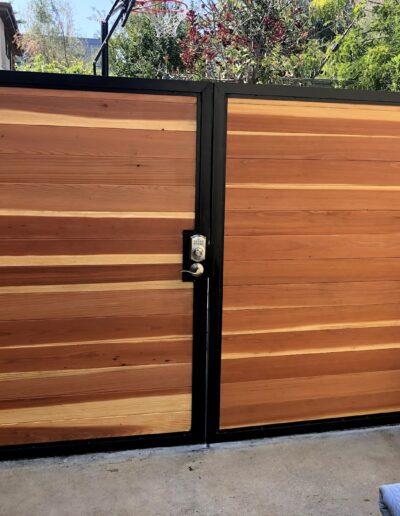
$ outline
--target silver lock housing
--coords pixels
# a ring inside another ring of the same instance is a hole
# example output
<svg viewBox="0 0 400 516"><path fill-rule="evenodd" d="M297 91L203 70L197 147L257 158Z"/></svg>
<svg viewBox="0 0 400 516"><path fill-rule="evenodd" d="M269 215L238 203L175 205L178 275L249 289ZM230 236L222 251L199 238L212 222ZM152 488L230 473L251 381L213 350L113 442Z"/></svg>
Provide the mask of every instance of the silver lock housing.
<svg viewBox="0 0 400 516"><path fill-rule="evenodd" d="M193 235L191 238L191 260L197 263L205 261L206 257L206 247L207 241L205 236L201 235Z"/></svg>

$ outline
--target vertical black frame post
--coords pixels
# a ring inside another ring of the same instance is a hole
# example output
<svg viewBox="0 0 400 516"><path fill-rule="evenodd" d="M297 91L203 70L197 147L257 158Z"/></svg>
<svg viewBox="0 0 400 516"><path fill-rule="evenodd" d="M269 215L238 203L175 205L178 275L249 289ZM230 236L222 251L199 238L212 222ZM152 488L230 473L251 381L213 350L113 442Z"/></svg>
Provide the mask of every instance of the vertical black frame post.
<svg viewBox="0 0 400 516"><path fill-rule="evenodd" d="M33 88L62 90L109 92L131 94L140 93L158 95L179 95L195 97L197 101L196 187L196 200L195 231L210 235L211 213L210 215L211 191L213 103L213 84L203 82L173 81L68 75L0 71L0 87ZM195 280L193 306L193 364L192 387L192 424L191 431L141 436L106 438L38 444L4 446L0 447L0 460L90 453L154 447L199 444L206 444L206 404L207 378L206 374L208 337L208 304L209 258L205 261L206 272L203 277Z"/></svg>
<svg viewBox="0 0 400 516"><path fill-rule="evenodd" d="M102 67L102 76L107 77L109 74L109 48L108 44L105 44L102 51L101 65ZM109 31L109 27L108 20L103 20L101 23L101 36L102 44L104 44L108 36Z"/></svg>
<svg viewBox="0 0 400 516"><path fill-rule="evenodd" d="M211 274L210 261L207 256L205 264L205 274L194 281L193 326L193 368L192 377L193 381L192 396L192 427L195 441L205 443L207 439L206 417L207 413L207 366L208 344L208 297L209 279ZM212 133L211 129L213 122L213 84L207 84L198 98L197 137L197 167L196 190L196 209L195 232L207 236L207 247L210 248L210 237L211 215L210 211L211 199L212 147Z"/></svg>
<svg viewBox="0 0 400 516"><path fill-rule="evenodd" d="M212 247L211 251L210 290L209 306L210 314L210 321L208 367L207 420L207 433L208 441L212 442L219 431L220 410L221 366L222 320L223 298L224 235L225 205L226 161L227 121L227 103L226 86L216 83L214 89L214 104L213 108L214 116L213 139L212 174L211 231Z"/></svg>

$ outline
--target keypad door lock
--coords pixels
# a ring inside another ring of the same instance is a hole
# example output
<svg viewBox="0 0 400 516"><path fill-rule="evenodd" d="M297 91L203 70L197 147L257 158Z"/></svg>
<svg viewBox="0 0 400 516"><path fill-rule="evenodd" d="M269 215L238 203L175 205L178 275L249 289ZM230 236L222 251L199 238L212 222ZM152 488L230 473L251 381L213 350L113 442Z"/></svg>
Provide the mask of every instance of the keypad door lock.
<svg viewBox="0 0 400 516"><path fill-rule="evenodd" d="M191 236L191 260L197 263L205 261L206 257L206 243L207 245L206 237L202 235L198 234Z"/></svg>
<svg viewBox="0 0 400 516"><path fill-rule="evenodd" d="M207 266L206 264L207 242L206 236L195 233L191 230L183 230L183 251L182 281L187 282L192 282L199 279L205 275Z"/></svg>

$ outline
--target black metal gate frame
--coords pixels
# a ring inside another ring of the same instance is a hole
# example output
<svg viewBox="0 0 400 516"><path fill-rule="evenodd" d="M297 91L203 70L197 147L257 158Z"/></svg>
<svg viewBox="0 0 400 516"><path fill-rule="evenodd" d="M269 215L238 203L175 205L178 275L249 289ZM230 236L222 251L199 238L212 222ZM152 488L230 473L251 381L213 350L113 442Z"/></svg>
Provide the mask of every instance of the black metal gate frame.
<svg viewBox="0 0 400 516"><path fill-rule="evenodd" d="M252 85L222 83L214 83L214 127L213 152L211 236L212 246L212 265L210 273L210 348L208 363L207 442L213 443L237 440L359 428L391 424L400 424L400 412L367 415L258 426L221 430L220 425L221 348L222 334L223 284L225 197L226 169L227 106L229 98L296 100L333 103L345 102L357 104L400 105L400 93L388 92L355 91L326 88Z"/></svg>
<svg viewBox="0 0 400 516"><path fill-rule="evenodd" d="M181 95L197 97L197 117L195 227L195 232L206 235L210 235L211 170L213 99L213 84L204 82L167 81L83 76L0 71L0 86L66 90L91 91L123 93L142 93L158 95ZM115 438L106 438L27 445L0 446L0 459L65 455L123 450L134 448L198 444L206 441L205 415L206 411L206 372L208 312L207 308L208 280L206 276L194 282L192 396L192 424L190 432L185 432Z"/></svg>
<svg viewBox="0 0 400 516"><path fill-rule="evenodd" d="M68 90L196 96L198 101L197 125L196 206L195 231L208 236L208 248L205 266L207 274L194 282L192 414L192 429L188 432L114 438L109 438L15 446L0 446L0 460L76 454L167 446L205 444L234 440L365 427L400 423L400 412L273 425L221 430L219 422L220 399L223 282L224 222L227 115L227 103L229 98L254 98L315 101L333 103L337 102L400 105L400 94L388 92L365 92L323 88L304 88L284 86L261 86L224 83L135 79L0 71L0 86Z"/></svg>

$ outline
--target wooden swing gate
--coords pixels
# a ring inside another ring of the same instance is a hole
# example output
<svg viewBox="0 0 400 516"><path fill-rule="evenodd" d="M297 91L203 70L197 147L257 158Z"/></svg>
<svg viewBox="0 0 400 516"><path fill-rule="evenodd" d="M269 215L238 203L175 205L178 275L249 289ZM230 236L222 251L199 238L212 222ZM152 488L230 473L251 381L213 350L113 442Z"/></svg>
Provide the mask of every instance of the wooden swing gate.
<svg viewBox="0 0 400 516"><path fill-rule="evenodd" d="M347 92L339 90L80 77L0 72L0 451L2 457L68 453L147 446L196 443L400 421L400 94Z"/></svg>

